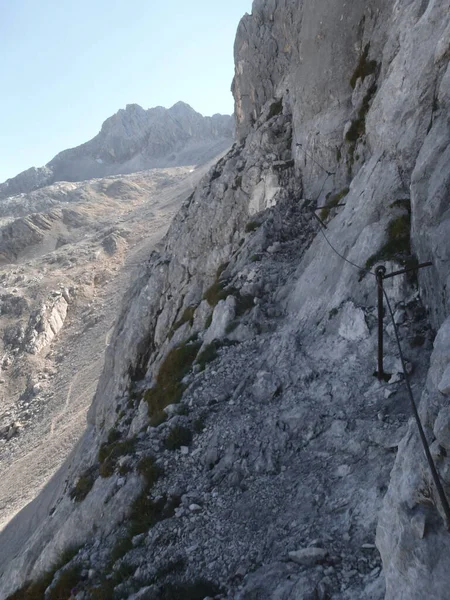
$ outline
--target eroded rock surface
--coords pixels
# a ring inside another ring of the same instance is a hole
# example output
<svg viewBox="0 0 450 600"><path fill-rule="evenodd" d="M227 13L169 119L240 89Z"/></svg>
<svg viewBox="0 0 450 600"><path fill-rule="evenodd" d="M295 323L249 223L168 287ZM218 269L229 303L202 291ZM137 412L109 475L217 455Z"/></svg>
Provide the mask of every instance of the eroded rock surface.
<svg viewBox="0 0 450 600"><path fill-rule="evenodd" d="M97 596L159 599L190 597L212 597L239 600L399 600L448 599L448 537L411 414L393 325L385 318L385 368L391 379L381 382L375 378L377 347L377 290L372 268L381 261L390 273L418 261L432 260L434 265L414 279L405 274L385 281L416 400L422 399L420 412L445 489L449 488L447 372L449 368L447 222L445 203L447 165L449 26L448 1L339 2L278 0L257 1L237 30L235 92L239 141L207 174L181 208L162 244L153 252L131 288L107 350L104 369L88 419L88 429L66 465L42 495L0 535L3 569L0 589L5 594L54 565L56 583L61 575L55 557L72 543L82 546L63 569L77 569L76 597L82 600ZM33 514L42 518L31 528L26 517Z"/></svg>

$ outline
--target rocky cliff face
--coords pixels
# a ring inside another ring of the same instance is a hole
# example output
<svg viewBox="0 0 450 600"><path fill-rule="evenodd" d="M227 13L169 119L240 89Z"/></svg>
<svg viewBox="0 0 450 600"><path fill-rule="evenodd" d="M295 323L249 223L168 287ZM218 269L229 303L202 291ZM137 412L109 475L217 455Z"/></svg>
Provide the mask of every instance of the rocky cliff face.
<svg viewBox="0 0 450 600"><path fill-rule="evenodd" d="M254 0L252 15L244 16L237 33L234 89L239 142L214 166L180 210L167 235L130 290L110 344L85 435L66 466L37 500L1 533L4 595L53 565L52 575L34 585L50 585L49 596L69 579L76 598L117 597L162 599L215 597L244 600L332 599L398 600L448 597L448 534L410 412L392 324L385 320L385 369L391 376L387 383L375 380L377 337L376 286L371 268L381 261L391 272L416 260L434 263L415 280L404 275L385 281L416 398L422 397L421 415L443 483L448 493L449 367L447 230L450 22L448 1L334 1ZM61 563L55 563L59 552L74 543L78 548ZM319 216L326 229L314 218L313 208L326 205ZM43 518L30 528L29 515Z"/></svg>
<svg viewBox="0 0 450 600"><path fill-rule="evenodd" d="M130 173L156 167L160 168L202 164L219 154L231 145L234 134L234 118L217 114L211 117L204 117L183 102L179 102L169 109L161 107L145 110L137 104L128 105L103 123L100 133L90 141L78 147L61 152L44 167L29 169L0 185L0 199L22 193L27 193L59 181L79 181L111 175Z"/></svg>

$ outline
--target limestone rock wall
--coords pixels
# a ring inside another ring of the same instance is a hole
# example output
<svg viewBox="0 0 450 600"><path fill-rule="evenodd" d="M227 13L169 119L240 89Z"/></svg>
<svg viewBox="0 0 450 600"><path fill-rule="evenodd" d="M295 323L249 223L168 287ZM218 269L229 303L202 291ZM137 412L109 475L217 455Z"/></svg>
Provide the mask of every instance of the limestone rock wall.
<svg viewBox="0 0 450 600"><path fill-rule="evenodd" d="M269 117L269 106L265 113L266 121L241 144L236 144L226 156L220 160L185 203L175 218L163 245L150 259L148 268L125 301L127 307L117 328L115 340L106 356L106 367L89 417L99 426L110 425L114 416L111 404L104 401L108 397L126 394L132 377L143 375L159 356L163 355L181 339L167 340L171 327L189 306L200 306L205 290L214 282L218 268L230 260L242 241L246 225L251 216L272 206L293 192L283 186L287 174L292 173L291 152L292 127L290 112Z"/></svg>
<svg viewBox="0 0 450 600"><path fill-rule="evenodd" d="M238 130L244 135L260 111L261 101L271 94L289 99L293 112L294 141L303 144L296 151L296 163L301 169L306 193L313 195L317 187L317 177L326 178L314 159L336 174L334 179L350 186L345 207L330 228L329 237L338 249L357 264L362 264L383 245L393 205L403 198L411 201L411 243L419 261L433 260L433 267L419 273L421 296L428 310L431 323L438 330L449 313L448 277L449 271L447 230L450 223L446 200L448 196L449 26L448 2L399 1L393 4L381 2L334 3L323 7L317 2L303 2L296 11L289 2L254 3L254 14L243 19L236 42L236 78L237 104ZM441 565L437 556L446 556L448 537L434 509L434 520L423 517L424 503L437 504L434 491L429 501L423 499L423 488L430 485L416 429L414 423L400 448L378 534L379 545L385 564L388 598L446 598L447 579L443 569L436 576L433 565ZM340 270L340 260L336 255L325 261L330 249L319 237L301 263L291 307L305 323L310 323L313 315L324 314L331 295L335 304L345 299L350 289L359 296L349 265ZM439 387L436 377L430 377L422 404L422 413L430 442L439 447L438 433L446 429L444 414L448 402ZM257 39L265 40L271 35L292 53L289 58L271 54L267 43L259 45ZM430 372L435 372L442 360L444 330L439 332ZM447 464L443 454L437 451L439 465L448 492ZM443 412L438 420L436 402ZM423 531L416 521L426 523ZM430 393L435 400L430 407Z"/></svg>
<svg viewBox="0 0 450 600"><path fill-rule="evenodd" d="M156 488L161 495L181 489L179 507L160 529L150 530L141 548L128 558L136 571L118 591L139 598L141 587L152 598L160 598L148 556L160 564L162 545L186 557L186 574L212 573L225 591L222 597L243 600L334 598L341 600L421 600L425 597L447 600L450 581L445 563L449 543L413 423L407 426L409 411L392 327L386 327L386 364L394 378L386 387L372 378L376 353L376 288L372 276L359 271L383 261L391 271L413 259L433 261L433 267L418 274L418 289L405 277L390 280L386 287L396 312L417 398L423 390L421 413L445 486L449 488L448 426L448 212L449 6L446 0L355 1L295 0L257 0L239 25L235 47L236 71L233 85L239 142L219 161L184 204L163 243L151 257L129 293L107 353L104 371L89 416L89 432L83 441L92 456L114 427L125 440L138 432L139 451L161 452L168 483ZM216 336L239 349L224 351L203 376L197 364L184 379L183 413L175 406L164 408L169 421L150 426L142 392L153 388L163 361L172 349L193 342L201 344ZM72 538L78 517L80 538L98 518L82 506L71 506L66 492L44 536L45 523L33 534L27 558L11 559L11 575L3 590L20 582L22 566L34 577L50 564L57 546ZM163 449L172 428L191 425L190 412L207 420L206 434L194 437L195 453L191 457L187 441L173 460ZM377 543L383 561L385 584L377 563L360 553L374 550L375 527L391 466L390 453L399 448L379 522ZM235 299L207 302L211 287L226 280ZM100 553L87 542L79 562L106 568ZM325 204L326 240L312 225L312 208ZM138 492L134 472L126 480L132 495ZM264 514L264 532L259 531L255 514ZM430 359L431 327L438 331ZM106 556L112 543L99 539ZM267 491L277 489L289 505ZM217 530L222 544L210 546ZM252 302L240 307L242 296L251 296ZM115 524L98 524L111 534ZM237 320L238 309L248 316ZM118 487L125 483L114 473Z"/></svg>

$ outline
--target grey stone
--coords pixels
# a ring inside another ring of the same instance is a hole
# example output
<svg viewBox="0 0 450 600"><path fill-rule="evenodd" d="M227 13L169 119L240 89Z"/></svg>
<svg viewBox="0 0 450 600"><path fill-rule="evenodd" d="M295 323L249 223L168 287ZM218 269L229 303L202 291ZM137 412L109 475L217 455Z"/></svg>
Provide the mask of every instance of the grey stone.
<svg viewBox="0 0 450 600"><path fill-rule="evenodd" d="M438 415L434 424L433 431L436 438L438 442L441 446L447 450L450 450L450 407L445 407L440 410Z"/></svg>
<svg viewBox="0 0 450 600"><path fill-rule="evenodd" d="M210 327L206 331L203 337L203 341L204 345L210 344L214 340L221 340L225 335L229 324L233 321L235 315L236 299L231 295L224 300L219 301L214 310Z"/></svg>
<svg viewBox="0 0 450 600"><path fill-rule="evenodd" d="M59 332L63 326L67 315L68 308L68 304L64 297L57 295L55 300L51 301L49 300L34 317L31 317L26 334L25 342L27 351L33 354L38 354L44 350L52 341Z"/></svg>
<svg viewBox="0 0 450 600"><path fill-rule="evenodd" d="M256 399L261 402L266 402L271 400L280 389L281 383L275 375L266 371L259 371L256 376L256 379L252 387L252 392L255 398Z"/></svg>
<svg viewBox="0 0 450 600"><path fill-rule="evenodd" d="M341 317L341 322L339 328L339 334L344 338L350 341L360 341L367 337L369 332L366 324L364 314L362 310L358 308L356 308L352 302L348 302L343 306Z"/></svg>
<svg viewBox="0 0 450 600"><path fill-rule="evenodd" d="M302 549L295 551L289 552L289 559L294 562L301 565L306 566L313 566L320 563L324 561L328 555L328 551L322 548L312 547Z"/></svg>
<svg viewBox="0 0 450 600"><path fill-rule="evenodd" d="M148 405L145 400L141 400L139 404L137 412L132 421L130 427L130 436L136 435L147 425L149 420L148 413Z"/></svg>
<svg viewBox="0 0 450 600"><path fill-rule="evenodd" d="M416 533L419 538L423 539L425 535L426 523L426 515L422 512L413 516L411 520L411 526Z"/></svg>
<svg viewBox="0 0 450 600"><path fill-rule="evenodd" d="M442 394L446 395L450 395L450 365L448 365L442 376L442 378L440 382L439 381L438 389Z"/></svg>

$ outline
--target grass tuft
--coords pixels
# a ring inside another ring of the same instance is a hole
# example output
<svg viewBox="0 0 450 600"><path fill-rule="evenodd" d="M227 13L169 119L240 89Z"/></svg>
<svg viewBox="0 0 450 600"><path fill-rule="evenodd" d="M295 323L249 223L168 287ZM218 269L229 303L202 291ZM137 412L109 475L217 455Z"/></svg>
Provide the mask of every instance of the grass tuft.
<svg viewBox="0 0 450 600"><path fill-rule="evenodd" d="M123 537L119 538L116 542L111 552L110 558L112 563L114 563L120 559L133 549L132 537L128 534Z"/></svg>
<svg viewBox="0 0 450 600"><path fill-rule="evenodd" d="M178 449L182 446L189 446L192 440L192 432L187 428L182 426L176 425L170 431L165 441L165 448L168 450L174 450Z"/></svg>
<svg viewBox="0 0 450 600"><path fill-rule="evenodd" d="M377 263L381 261L395 261L406 267L413 266L416 260L411 254L410 239L410 235L411 217L409 213L400 216L391 221L386 229L387 238L386 242L379 251L368 258L365 264L365 268L369 270ZM361 272L360 281L364 276L364 272Z"/></svg>
<svg viewBox="0 0 450 600"><path fill-rule="evenodd" d="M242 176L240 175L236 177L233 185L233 189L236 190L242 186Z"/></svg>
<svg viewBox="0 0 450 600"><path fill-rule="evenodd" d="M272 118L281 114L283 109L283 103L282 99L276 100L278 101L273 102L270 108L269 112L268 119Z"/></svg>
<svg viewBox="0 0 450 600"><path fill-rule="evenodd" d="M186 323L188 323L192 327L194 321L194 317L197 306L188 306L184 311L180 319L174 323L169 333L169 339L171 339L174 333Z"/></svg>
<svg viewBox="0 0 450 600"><path fill-rule="evenodd" d="M359 109L357 118L353 120L346 134L346 140L352 144L356 144L357 140L365 134L366 130L366 117L370 107L370 103L377 90L377 85L375 81L367 92L363 99L360 109ZM354 154L354 147L353 152Z"/></svg>
<svg viewBox="0 0 450 600"><path fill-rule="evenodd" d="M370 44L367 44L364 49L361 55L357 66L354 71L350 80L350 86L354 89L359 78L363 80L370 75L376 72L378 65L375 60L368 61L368 56L370 48Z"/></svg>
<svg viewBox="0 0 450 600"><path fill-rule="evenodd" d="M80 475L76 484L70 492L70 498L76 502L80 502L85 499L92 488L95 481L95 468L92 467Z"/></svg>
<svg viewBox="0 0 450 600"><path fill-rule="evenodd" d="M348 187L345 187L339 192L329 197L326 202L326 206L321 210L320 215L321 220L323 221L327 219L329 215L331 210L338 205L343 198L348 195L349 191L350 191Z"/></svg>
<svg viewBox="0 0 450 600"><path fill-rule="evenodd" d="M112 580L115 587L125 582L131 578L135 572L137 568L126 562L121 562L117 568L115 568L112 574Z"/></svg>
<svg viewBox="0 0 450 600"><path fill-rule="evenodd" d="M218 267L216 274L216 278L214 282L204 293L203 297L213 308L217 305L219 301L225 299L231 292L224 290L227 284L226 280L221 280L222 275L229 265L229 262L226 262Z"/></svg>
<svg viewBox="0 0 450 600"><path fill-rule="evenodd" d="M328 319L330 320L334 318L338 313L338 308L335 307L330 310L328 314Z"/></svg>
<svg viewBox="0 0 450 600"><path fill-rule="evenodd" d="M72 592L80 581L81 573L82 570L81 565L73 565L67 569L63 570L59 576L55 584L50 589L48 595L46 595L46 600L67 600L73 596Z"/></svg>
<svg viewBox="0 0 450 600"><path fill-rule="evenodd" d="M132 537L146 532L152 527L159 522L174 515L175 508L179 506L181 500L177 497L172 497L168 499L166 495L154 500L148 497L147 491L143 491L133 502L130 516L129 533Z"/></svg>
<svg viewBox="0 0 450 600"><path fill-rule="evenodd" d="M101 583L92 588L88 589L88 596L89 600L111 600L114 596L114 589L115 585L113 581L109 579L104 578Z"/></svg>
<svg viewBox="0 0 450 600"><path fill-rule="evenodd" d="M163 473L162 469L157 465L156 466L154 457L150 456L142 457L137 466L137 471L144 479L147 485L147 489L150 489L162 475Z"/></svg>
<svg viewBox="0 0 450 600"><path fill-rule="evenodd" d="M190 343L185 343L172 349L167 355L160 367L158 373L156 380L156 385L145 392L144 397L148 405L149 416L151 425L156 426L162 422L161 419L165 419L164 408L180 401L185 388L182 383L182 379L190 370L200 348L202 342L192 342Z"/></svg>
<svg viewBox="0 0 450 600"><path fill-rule="evenodd" d="M201 371L203 371L206 365L216 359L218 355L217 351L220 346L220 344L217 340L213 340L210 344L207 345L204 349L198 356L196 362L199 366Z"/></svg>
<svg viewBox="0 0 450 600"><path fill-rule="evenodd" d="M216 272L216 277L217 279L221 277L221 276L228 267L230 263L229 262L225 262L219 266Z"/></svg>
<svg viewBox="0 0 450 600"><path fill-rule="evenodd" d="M239 292L236 296L236 306L235 313L237 317L241 316L251 309L255 307L254 301L254 297L248 294L242 294L242 296Z"/></svg>
<svg viewBox="0 0 450 600"><path fill-rule="evenodd" d="M250 233L256 231L261 225L262 224L256 221L251 221L246 224L245 231L246 233Z"/></svg>
<svg viewBox="0 0 450 600"><path fill-rule="evenodd" d="M122 441L117 441L115 436L110 438L115 440L109 443L110 435L107 442L101 445L98 455L98 459L100 463L99 472L101 477L106 478L112 476L115 471L117 465L118 459L122 456L133 453L136 445L137 439L135 437Z"/></svg>
<svg viewBox="0 0 450 600"><path fill-rule="evenodd" d="M216 280L204 293L203 297L208 303L212 307L216 306L220 300L226 299L229 294L229 292L225 290L226 284L224 281Z"/></svg>

